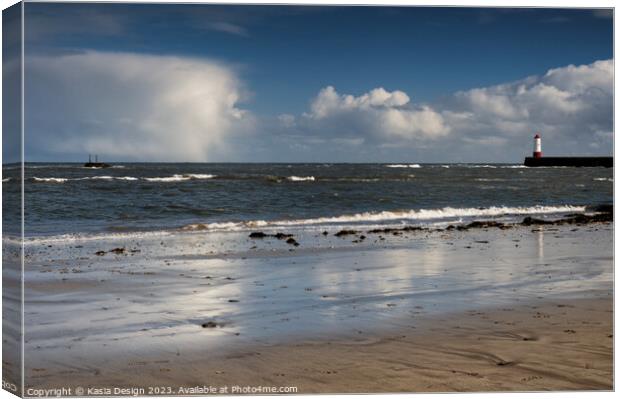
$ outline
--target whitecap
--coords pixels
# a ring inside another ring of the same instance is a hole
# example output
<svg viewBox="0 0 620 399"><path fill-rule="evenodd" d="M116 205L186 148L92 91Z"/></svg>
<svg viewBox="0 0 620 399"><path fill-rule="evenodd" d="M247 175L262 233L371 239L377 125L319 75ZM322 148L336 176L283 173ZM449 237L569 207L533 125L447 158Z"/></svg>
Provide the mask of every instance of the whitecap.
<svg viewBox="0 0 620 399"><path fill-rule="evenodd" d="M56 177L45 178L33 177L33 181L37 182L56 183L63 183L67 181L69 180L66 178L54 178Z"/></svg>
<svg viewBox="0 0 620 399"><path fill-rule="evenodd" d="M307 176L303 177L295 176L290 176L286 178L288 179L286 180L298 182L305 181L315 181L315 177L313 176Z"/></svg>
<svg viewBox="0 0 620 399"><path fill-rule="evenodd" d="M144 180L152 182L174 182L181 181L190 180L189 176L180 175L178 174L174 174L176 175L165 177L148 177L144 178Z"/></svg>
<svg viewBox="0 0 620 399"><path fill-rule="evenodd" d="M496 206L485 208L456 208L448 207L436 209L429 209L394 211L368 212L354 214L304 219L267 221L263 220L236 222L221 222L187 225L182 230L236 231L259 227L275 228L330 225L336 224L340 225L376 222L380 223L393 222L401 223L412 222L430 222L451 219L461 220L463 218L509 216L544 214L555 214L569 212L584 212L586 207L566 205L560 206L544 206L540 205L528 207L512 207Z"/></svg>
<svg viewBox="0 0 620 399"><path fill-rule="evenodd" d="M210 174L188 174L184 176L186 176L192 179L211 179L217 176Z"/></svg>
<svg viewBox="0 0 620 399"><path fill-rule="evenodd" d="M467 165L467 167L476 168L497 168L497 166L493 165L483 164L479 164L481 165Z"/></svg>
<svg viewBox="0 0 620 399"><path fill-rule="evenodd" d="M388 164L390 165L385 165L386 167L393 168L420 168L422 167L418 164Z"/></svg>
<svg viewBox="0 0 620 399"><path fill-rule="evenodd" d="M176 174L172 176L162 177L145 177L144 180L152 182L175 182L191 180L211 179L217 176L210 174L186 174L182 175Z"/></svg>

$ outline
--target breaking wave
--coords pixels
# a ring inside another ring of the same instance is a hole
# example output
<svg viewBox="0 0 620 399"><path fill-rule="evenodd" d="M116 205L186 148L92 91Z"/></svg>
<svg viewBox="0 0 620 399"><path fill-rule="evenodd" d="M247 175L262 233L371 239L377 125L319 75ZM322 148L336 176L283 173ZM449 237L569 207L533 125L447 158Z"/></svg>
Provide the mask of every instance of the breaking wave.
<svg viewBox="0 0 620 399"><path fill-rule="evenodd" d="M391 164L389 165L385 165L386 167L393 168L420 168L422 167L418 164Z"/></svg>
<svg viewBox="0 0 620 399"><path fill-rule="evenodd" d="M179 181L190 180L190 176L178 175L179 174L171 176L165 177L150 177L144 178L144 180L152 182L174 182Z"/></svg>
<svg viewBox="0 0 620 399"><path fill-rule="evenodd" d="M211 179L217 176L210 174L186 174L182 175L176 174L172 176L162 177L145 177L144 180L152 182L176 182L181 181L194 180Z"/></svg>
<svg viewBox="0 0 620 399"><path fill-rule="evenodd" d="M56 178L52 177L48 178L43 178L33 177L32 181L37 182L56 183L63 183L69 180L70 179L64 178Z"/></svg>
<svg viewBox="0 0 620 399"><path fill-rule="evenodd" d="M115 177L113 176L93 176L95 177L79 178L74 180L121 180L134 181L138 180L138 178L130 176Z"/></svg>
<svg viewBox="0 0 620 399"><path fill-rule="evenodd" d="M76 178L43 177L33 177L30 181L44 183L64 183L68 181L102 180L134 181L143 180L153 182L170 182L190 180L210 179L215 177L215 175L205 174L188 174L184 175L175 175L167 177L145 177L141 178L130 176L96 176Z"/></svg>
<svg viewBox="0 0 620 399"><path fill-rule="evenodd" d="M512 216L540 214L554 214L568 212L585 212L586 206L564 206L503 207L475 208L457 208L447 207L439 209L371 212L337 216L290 220L279 220L271 221L259 220L235 222L196 223L182 227L182 230L236 231L257 228L299 227L308 226L379 223L395 223L399 224L415 222L423 222L430 223L451 220L459 220L463 218L484 217Z"/></svg>
<svg viewBox="0 0 620 399"><path fill-rule="evenodd" d="M313 176L300 177L298 176L290 176L286 178L288 179L286 180L298 182L303 181L315 181L315 177Z"/></svg>
<svg viewBox="0 0 620 399"><path fill-rule="evenodd" d="M277 220L223 221L208 223L195 223L181 227L160 230L142 231L132 231L112 233L79 234L66 234L50 236L27 237L24 243L34 245L44 243L103 240L120 240L158 237L184 233L215 232L245 232L257 229L268 231L274 231L278 229L330 229L351 227L352 228L369 228L393 226L401 226L407 224L414 224L432 226L444 225L450 223L465 223L472 220L481 220L500 217L504 220L511 220L518 221L517 217L527 215L558 215L569 212L586 212L586 206L565 206L501 207L477 208L446 208L397 211L369 212L355 214L303 219ZM10 241L20 242L20 238L12 238L8 237Z"/></svg>

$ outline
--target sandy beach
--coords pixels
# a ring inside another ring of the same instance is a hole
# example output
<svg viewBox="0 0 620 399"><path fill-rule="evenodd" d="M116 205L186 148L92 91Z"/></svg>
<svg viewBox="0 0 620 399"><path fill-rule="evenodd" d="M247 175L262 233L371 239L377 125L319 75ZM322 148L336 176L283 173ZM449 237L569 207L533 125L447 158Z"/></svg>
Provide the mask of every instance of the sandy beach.
<svg viewBox="0 0 620 399"><path fill-rule="evenodd" d="M545 301L534 301L530 305L497 309L472 309L464 313L447 314L440 318L412 317L408 325L402 320L402 328L379 334L366 334L362 331L348 339L302 341L280 345L253 346L214 356L207 351L199 351L202 358L192 356L188 359L151 357L129 363L123 368L105 371L105 376L86 375L80 384L93 387L117 386L170 387L174 393L194 393L203 386L228 387L232 394L234 387L295 387L298 393L378 392L446 392L576 390L612 390L612 308L609 293L600 293L596 299ZM48 386L67 386L66 381L53 377ZM127 375L133 376L128 385Z"/></svg>
<svg viewBox="0 0 620 399"><path fill-rule="evenodd" d="M174 394L205 393L198 388L211 386L294 387L298 393L333 392L364 392L594 390L612 390L613 224L594 223L582 225L518 226L506 229L492 228L415 231L393 234L342 235L301 232L295 234L299 247L273 237L253 239L245 232L225 233L185 232L115 241L109 238L58 241L26 246L29 262L26 274L26 389L132 387L148 389L162 387Z"/></svg>
<svg viewBox="0 0 620 399"><path fill-rule="evenodd" d="M266 393L258 391L233 391L261 387L295 387L290 393L439 392L605 390L612 390L613 367L612 302L608 293L602 292L594 299L535 301L525 306L496 309L472 309L464 313L447 314L440 318L412 317L409 324L382 334L364 334L362 330L357 337L297 342L280 345L258 345L215 355L203 349L187 357L144 356L139 358L128 356L112 368L78 371L70 367L54 377L47 369L33 369L32 381L46 381L40 387L91 387L94 393L107 387L143 387L148 395L149 387L161 390L151 393L200 394L203 387L228 387L228 393Z"/></svg>

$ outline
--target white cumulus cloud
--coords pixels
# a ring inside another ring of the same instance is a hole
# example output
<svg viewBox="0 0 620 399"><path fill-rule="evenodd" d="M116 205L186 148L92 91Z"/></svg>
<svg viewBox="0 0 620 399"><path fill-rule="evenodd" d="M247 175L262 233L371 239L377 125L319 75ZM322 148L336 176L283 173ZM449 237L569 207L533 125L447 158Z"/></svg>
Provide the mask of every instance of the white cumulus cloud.
<svg viewBox="0 0 620 399"><path fill-rule="evenodd" d="M546 144L551 145L557 153L577 154L588 150L584 148L592 139L600 144L598 148L611 152L611 134L601 136L600 132L613 132L613 60L604 60L585 65L576 66L572 65L553 69L540 76L533 76L511 83L459 92L438 106L454 132L473 140L477 138L486 140L489 135L505 138L508 146L522 142L535 131L541 131L546 139Z"/></svg>
<svg viewBox="0 0 620 399"><path fill-rule="evenodd" d="M26 144L34 153L43 148L49 152L82 154L97 153L108 159L207 161L227 151L229 140L251 130L254 122L253 116L238 106L246 94L234 68L209 60L182 57L89 51L82 53L51 56L35 56L26 58L26 75L27 79L26 100L27 117Z"/></svg>
<svg viewBox="0 0 620 399"><path fill-rule="evenodd" d="M296 143L303 142L307 145L306 151L311 151L310 137L358 139L368 151L357 145L354 151L364 158L380 149L392 149L377 155L385 159L404 156L429 161L435 160L516 162L531 151L531 138L536 131L543 134L546 153L559 155L596 154L611 154L613 135L613 60L602 60L585 65L571 65L555 68L536 76L530 76L517 81L456 92L433 104L415 104L403 90L389 91L379 87L358 96L339 93L333 85L321 89L311 101L309 110L298 117L288 116L286 127L295 131ZM350 157L353 146L346 146L341 151Z"/></svg>
<svg viewBox="0 0 620 399"><path fill-rule="evenodd" d="M442 116L431 108L425 105L414 107L410 106L410 98L405 92L398 90L390 92L380 87L356 97L350 94L339 94L333 86L327 86L321 90L311 103L310 112L304 114L306 126L311 127L317 120L325 133L349 132L349 134L372 135L379 138L384 137L390 137L408 140L421 139L432 139L448 134L449 128L445 124Z"/></svg>

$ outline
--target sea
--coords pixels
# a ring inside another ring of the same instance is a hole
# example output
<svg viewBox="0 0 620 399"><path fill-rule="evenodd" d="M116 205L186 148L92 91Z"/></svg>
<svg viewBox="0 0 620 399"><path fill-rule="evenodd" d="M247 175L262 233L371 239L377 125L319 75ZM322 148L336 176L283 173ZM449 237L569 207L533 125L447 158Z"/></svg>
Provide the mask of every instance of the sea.
<svg viewBox="0 0 620 399"><path fill-rule="evenodd" d="M314 229L319 230L365 226L444 225L485 219L519 221L526 215L548 218L569 213L586 211L589 207L613 202L613 168L575 168L565 167L529 168L515 164L413 164L263 163L119 163L104 169L92 169L76 163L26 163L24 169L25 237L35 240L39 237L137 234L162 231L237 231ZM19 235L21 198L21 164L3 165L3 234Z"/></svg>

